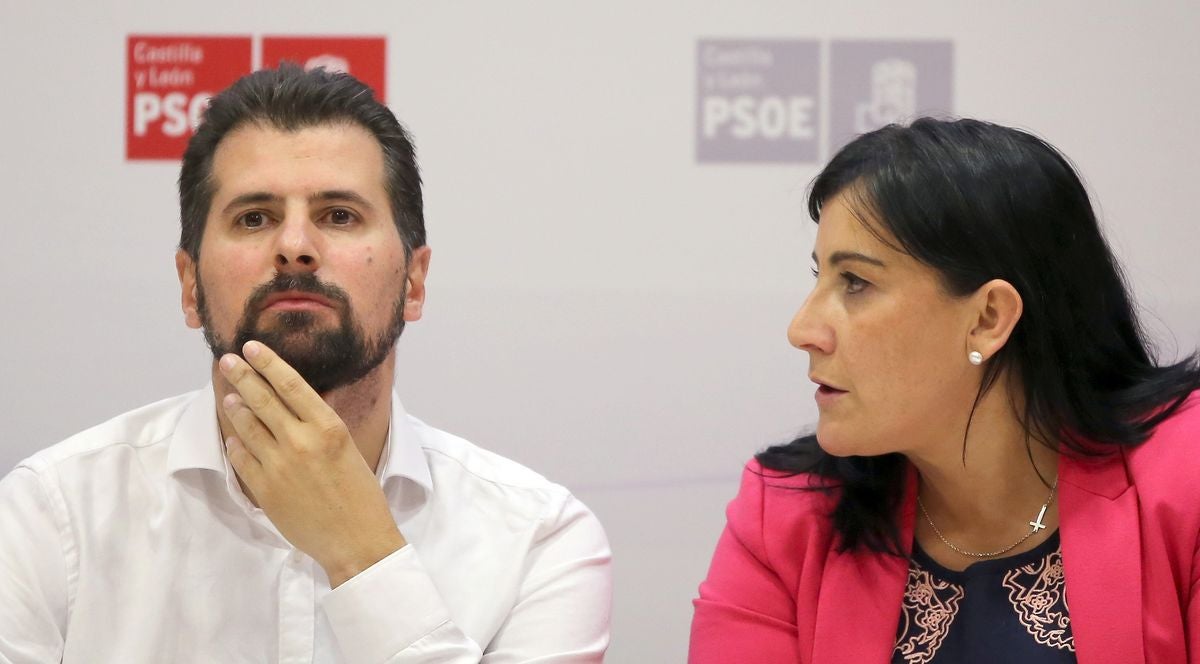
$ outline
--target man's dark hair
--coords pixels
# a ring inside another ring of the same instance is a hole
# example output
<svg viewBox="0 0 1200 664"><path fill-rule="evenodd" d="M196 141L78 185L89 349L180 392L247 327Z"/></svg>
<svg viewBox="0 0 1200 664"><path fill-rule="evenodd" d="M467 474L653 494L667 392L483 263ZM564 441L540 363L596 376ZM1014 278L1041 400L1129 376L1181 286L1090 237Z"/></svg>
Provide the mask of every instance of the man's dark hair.
<svg viewBox="0 0 1200 664"><path fill-rule="evenodd" d="M975 403L1010 369L1023 393L1025 442L1061 443L1064 452L1085 455L1114 454L1145 442L1158 424L1175 414L1200 384L1200 352L1160 366L1138 320L1136 308L1119 266L1103 236L1085 188L1069 161L1051 145L1030 133L980 121L921 118L907 127L892 125L858 137L839 151L812 183L807 211L818 224L823 206L841 195L860 220L870 220L885 229L893 239L877 238L939 272L943 289L952 296L966 297L991 279L1004 279L1019 291L1025 308L1006 345L988 362ZM806 472L841 490L831 517L843 548L901 553L906 543L899 542L896 511L903 495L906 461L900 454L836 457L824 452L812 434L757 455L764 468L791 473Z"/></svg>
<svg viewBox="0 0 1200 664"><path fill-rule="evenodd" d="M260 70L243 77L212 99L184 154L178 183L179 189L181 226L180 247L194 259L199 257L201 239L214 192L212 173L213 156L220 142L230 132L249 123L290 132L325 124L348 123L363 127L376 138L383 152L385 182L395 223L408 253L426 243L420 177L410 136L388 108L376 100L370 88L348 74L328 72L321 68L305 71L295 64L285 63L276 69Z"/></svg>

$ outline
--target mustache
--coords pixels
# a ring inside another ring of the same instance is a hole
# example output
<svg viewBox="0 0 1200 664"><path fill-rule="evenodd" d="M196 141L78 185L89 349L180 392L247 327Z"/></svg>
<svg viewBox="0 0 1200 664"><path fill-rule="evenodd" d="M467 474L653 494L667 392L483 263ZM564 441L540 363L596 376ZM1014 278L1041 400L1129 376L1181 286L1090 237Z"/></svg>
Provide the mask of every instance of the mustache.
<svg viewBox="0 0 1200 664"><path fill-rule="evenodd" d="M321 281L312 273L294 274L284 274L278 273L271 280L262 284L256 288L247 301L246 309L247 313L260 310L265 300L274 293L285 292L303 292L321 296L338 305L344 309L349 303L349 296L344 290L335 285Z"/></svg>

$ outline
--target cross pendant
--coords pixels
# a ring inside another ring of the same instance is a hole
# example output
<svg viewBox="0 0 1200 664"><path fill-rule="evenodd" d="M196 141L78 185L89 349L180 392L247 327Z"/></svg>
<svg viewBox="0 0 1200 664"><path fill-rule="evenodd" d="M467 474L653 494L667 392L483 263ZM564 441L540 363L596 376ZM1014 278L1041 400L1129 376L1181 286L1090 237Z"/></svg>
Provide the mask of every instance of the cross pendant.
<svg viewBox="0 0 1200 664"><path fill-rule="evenodd" d="M1028 522L1035 533L1047 527L1042 522L1048 505L1043 505L1040 510L1038 515L1034 521Z"/></svg>

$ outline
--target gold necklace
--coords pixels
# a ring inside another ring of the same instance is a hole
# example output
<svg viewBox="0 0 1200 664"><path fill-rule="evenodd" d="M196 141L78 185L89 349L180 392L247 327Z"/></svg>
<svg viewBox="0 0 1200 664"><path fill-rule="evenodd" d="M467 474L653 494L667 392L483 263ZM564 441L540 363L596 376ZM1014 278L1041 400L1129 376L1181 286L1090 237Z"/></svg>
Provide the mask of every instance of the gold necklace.
<svg viewBox="0 0 1200 664"><path fill-rule="evenodd" d="M977 558L989 558L1001 555L1015 548L1039 531L1046 528L1043 519L1048 508L1054 498L1058 480L1056 476L1048 498L1041 507L1036 518L1028 523L1031 527L1030 531L1012 544L999 550L991 552L973 552L959 548L946 539L931 518L918 494L917 502L927 522L941 541L948 547L955 552L965 556Z"/></svg>

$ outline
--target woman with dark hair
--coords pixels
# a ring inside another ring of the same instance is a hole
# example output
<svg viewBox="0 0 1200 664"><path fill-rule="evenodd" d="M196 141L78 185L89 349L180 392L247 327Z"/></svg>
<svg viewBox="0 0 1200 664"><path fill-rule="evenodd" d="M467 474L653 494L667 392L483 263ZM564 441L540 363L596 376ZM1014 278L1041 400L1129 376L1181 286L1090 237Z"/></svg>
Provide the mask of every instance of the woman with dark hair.
<svg viewBox="0 0 1200 664"><path fill-rule="evenodd" d="M920 119L908 127L892 126L861 136L840 151L812 184L808 212L819 225L813 255L816 285L788 328L790 342L808 353L819 415L815 434L761 452L748 466L694 610L690 662L1112 662L1200 662L1200 407L1200 354L1166 366L1156 364L1118 266L1099 229L1086 190L1064 156L1028 133L978 121Z"/></svg>

